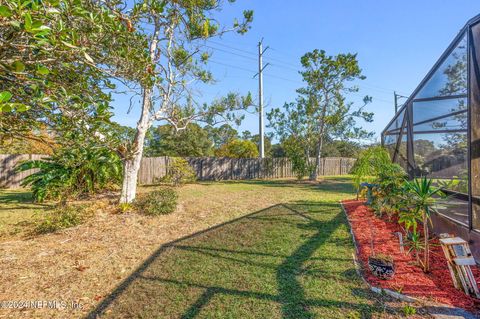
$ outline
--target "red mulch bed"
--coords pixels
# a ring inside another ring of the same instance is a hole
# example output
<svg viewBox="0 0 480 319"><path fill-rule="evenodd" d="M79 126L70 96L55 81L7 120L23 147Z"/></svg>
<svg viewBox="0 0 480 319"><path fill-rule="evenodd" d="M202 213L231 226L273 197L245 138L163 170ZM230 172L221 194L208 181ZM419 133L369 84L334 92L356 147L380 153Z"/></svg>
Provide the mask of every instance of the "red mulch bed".
<svg viewBox="0 0 480 319"><path fill-rule="evenodd" d="M359 258L363 266L365 279L372 285L393 290L408 295L427 299L432 301L466 309L477 313L480 309L480 300L470 297L463 292L454 288L453 284L442 249L439 245L432 245L431 250L431 272L426 274L416 265L412 255L405 255L400 252L398 238L394 233L402 230L399 224L395 221L388 221L388 217L380 218L375 216L372 210L359 201L342 201L346 211L353 230L359 251ZM371 254L371 227L374 228L375 237L374 246L375 252L391 255L394 259L396 266L396 272L394 278L390 280L381 280L374 276L367 267L368 258ZM471 267L475 277L480 283L480 272L477 267Z"/></svg>

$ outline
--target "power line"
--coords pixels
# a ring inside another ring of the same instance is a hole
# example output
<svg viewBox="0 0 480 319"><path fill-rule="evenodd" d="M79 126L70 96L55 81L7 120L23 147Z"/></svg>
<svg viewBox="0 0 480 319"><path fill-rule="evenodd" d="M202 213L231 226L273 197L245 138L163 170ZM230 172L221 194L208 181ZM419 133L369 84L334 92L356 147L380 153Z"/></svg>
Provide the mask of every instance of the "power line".
<svg viewBox="0 0 480 319"><path fill-rule="evenodd" d="M275 63L272 63L274 64L270 64L274 67L276 67L282 69L289 69L294 71L297 72L300 70L296 69L286 66L280 65L279 65ZM270 60L272 59L267 59Z"/></svg>
<svg viewBox="0 0 480 319"><path fill-rule="evenodd" d="M282 68L285 69L285 68L298 72L298 68L294 65L293 64L289 64L280 60L268 57L264 57L265 60L270 61L276 61L275 63L271 63L269 64L278 68ZM254 60L256 61L257 59L252 57L240 54L223 49L214 47L209 45L202 45L205 47L215 50L233 55L244 58L250 60ZM240 50L243 52L247 52L245 53L252 54L249 52L244 50Z"/></svg>
<svg viewBox="0 0 480 319"><path fill-rule="evenodd" d="M213 60L210 59L209 62L220 65L236 69L248 72L254 74L256 74L257 71L252 70L247 68L242 67L221 62L220 62ZM286 81L299 84L302 84L302 82L285 78L275 75L267 73L264 73L264 75L270 77Z"/></svg>
<svg viewBox="0 0 480 319"><path fill-rule="evenodd" d="M254 74L257 72L250 69L245 68L237 66L224 63L215 61L210 59L209 62L216 64L241 70Z"/></svg>
<svg viewBox="0 0 480 319"><path fill-rule="evenodd" d="M265 60L270 61L276 61L276 63L270 63L274 67L288 69L299 72L299 66L276 58L268 57L264 57ZM391 93L396 90L387 88L372 84L363 84L358 87L362 87L376 90L380 92L391 94ZM210 40L208 42L234 50L245 53L251 55L255 55L257 54L250 51L240 49L235 47ZM251 60L256 60L256 58L243 55L223 49L213 47L208 45L203 45L215 50L245 58ZM272 48L271 49L275 51L280 52L280 51ZM401 92L403 95L407 95Z"/></svg>
<svg viewBox="0 0 480 319"><path fill-rule="evenodd" d="M215 45L217 45L234 50L248 54L252 55L257 56L257 53L255 53L251 51L249 51L242 49L227 45L223 44L224 43L216 42L211 40L207 40L207 42L209 42Z"/></svg>
<svg viewBox="0 0 480 319"><path fill-rule="evenodd" d="M204 45L202 46L215 50L219 50L217 51L223 52L237 56L247 59L256 61L258 59L251 57L247 56L233 52L228 51L220 48L216 48L208 45Z"/></svg>
<svg viewBox="0 0 480 319"><path fill-rule="evenodd" d="M208 60L212 63L244 71L255 75L256 71L246 68L221 62L220 62L213 60ZM280 80L298 84L303 84L303 82L302 81L294 80L282 77L277 75L266 73L263 74L267 77L278 79ZM390 101L371 95L373 97L374 101L379 101L391 104L391 101ZM348 93L351 94L359 96L364 96L364 95L360 93L350 92Z"/></svg>

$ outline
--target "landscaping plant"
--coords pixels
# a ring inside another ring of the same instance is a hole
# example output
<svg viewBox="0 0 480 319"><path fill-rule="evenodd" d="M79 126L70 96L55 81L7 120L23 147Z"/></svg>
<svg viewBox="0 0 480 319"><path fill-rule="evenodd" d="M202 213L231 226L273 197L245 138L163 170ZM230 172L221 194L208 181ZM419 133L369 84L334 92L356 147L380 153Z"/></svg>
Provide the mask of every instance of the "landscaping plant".
<svg viewBox="0 0 480 319"><path fill-rule="evenodd" d="M387 150L380 146L375 146L366 149L360 153L353 167L351 172L354 176L354 184L356 188L357 192L357 200L360 190L362 182L368 182L370 183L374 181L382 170L389 165L391 165L391 161L390 156Z"/></svg>
<svg viewBox="0 0 480 319"><path fill-rule="evenodd" d="M166 175L163 179L163 181L174 186L178 186L184 184L193 182L196 180L196 176L195 172L186 160L182 158L173 158L173 159L169 166L168 171Z"/></svg>
<svg viewBox="0 0 480 319"><path fill-rule="evenodd" d="M60 205L52 211L47 213L40 221L36 223L34 229L35 233L40 234L51 233L59 230L76 226L80 224L84 219L84 207L74 206L68 206Z"/></svg>
<svg viewBox="0 0 480 319"><path fill-rule="evenodd" d="M398 213L402 204L401 197L403 193L403 186L407 177L406 171L399 165L391 162L386 164L381 164L378 169L378 176L375 182L372 206L378 214L382 214L385 212L391 218L393 214Z"/></svg>
<svg viewBox="0 0 480 319"><path fill-rule="evenodd" d="M406 317L412 316L416 314L416 308L413 307L409 305L405 305L403 308L403 312Z"/></svg>
<svg viewBox="0 0 480 319"><path fill-rule="evenodd" d="M430 268L429 265L429 257L430 253L429 244L429 223L432 224L431 219L431 214L438 199L440 197L444 196L440 188L434 187L432 184L432 180L425 177L406 182L404 188L408 210L401 213L400 216L399 222L404 223L407 230L412 230L409 239L414 246L413 247L416 251L417 260L419 261L424 272L428 272ZM418 221L422 222L423 228L423 247L421 247L419 235L417 231ZM424 249L423 260L422 262L418 256L418 250Z"/></svg>
<svg viewBox="0 0 480 319"><path fill-rule="evenodd" d="M56 151L54 155L43 160L34 160L21 163L17 168L20 172L32 169L37 169L38 171L27 177L22 181L22 186L30 186L34 197L35 201L40 202L47 200L60 200L64 201L70 198L76 198L82 195L90 195L111 188L120 183L122 175L122 166L120 158L113 152L105 148L101 148L93 147L64 148Z"/></svg>
<svg viewBox="0 0 480 319"><path fill-rule="evenodd" d="M178 196L175 190L171 188L164 188L150 192L146 195L138 197L134 202L134 206L137 211L147 215L155 216L169 214L175 211L177 204Z"/></svg>

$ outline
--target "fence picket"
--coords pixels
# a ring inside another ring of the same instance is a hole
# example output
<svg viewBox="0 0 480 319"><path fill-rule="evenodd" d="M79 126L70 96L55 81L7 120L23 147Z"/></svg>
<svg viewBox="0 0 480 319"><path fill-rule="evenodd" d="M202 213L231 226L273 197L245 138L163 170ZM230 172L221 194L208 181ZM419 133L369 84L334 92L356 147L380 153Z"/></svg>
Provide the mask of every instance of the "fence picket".
<svg viewBox="0 0 480 319"><path fill-rule="evenodd" d="M292 168L292 162L286 158L268 158L262 159L254 158L250 159L224 158L200 158L190 157L186 159L195 172L198 180L239 180L260 178L292 178L297 176ZM0 188L19 188L22 180L26 177L35 172L35 170L31 170L23 172L16 172L15 167L21 162L28 159L37 160L47 157L46 155L16 155L0 154ZM158 183L167 173L172 160L172 158L165 156L160 157L143 158L139 173L139 185L146 185ZM354 158L337 158L323 158L318 169L319 175L344 175L349 173L355 162ZM309 161L315 162L314 158Z"/></svg>

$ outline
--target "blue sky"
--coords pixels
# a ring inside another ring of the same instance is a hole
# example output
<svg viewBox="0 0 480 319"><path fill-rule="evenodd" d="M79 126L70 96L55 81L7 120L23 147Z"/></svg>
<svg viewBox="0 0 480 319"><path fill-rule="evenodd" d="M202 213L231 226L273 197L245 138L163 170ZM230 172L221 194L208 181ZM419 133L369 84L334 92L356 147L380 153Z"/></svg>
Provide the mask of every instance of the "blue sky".
<svg viewBox="0 0 480 319"><path fill-rule="evenodd" d="M361 123L365 128L376 133L376 138L394 114L393 91L408 96L415 88L468 19L480 13L480 2L472 0L424 0L420 1L406 0L402 1L346 0L339 1L313 0L288 1L282 0L238 0L232 5L227 2L225 8L219 15L220 20L229 24L245 9L254 9L254 21L251 29L246 35L230 34L207 42L213 54L209 67L217 80L216 84L199 88L202 93L201 101L208 102L229 92L244 94L250 91L256 100L258 93L258 80L252 78L257 71L257 42L262 38L271 49L266 51L264 61L272 64L265 69L264 84L266 111L274 107L280 107L286 102L294 101L296 96L295 90L302 86L301 77L298 73L300 56L314 49L323 49L332 55L349 52L358 54L359 63L367 80L360 82L360 93L347 97L351 101L360 104L363 95L373 96L373 101L367 109L375 113L374 123ZM138 117L138 106L128 115L129 98L125 96L116 96L114 103L114 120L125 125L134 126ZM258 132L258 115L248 114L238 131L249 130L254 134Z"/></svg>

